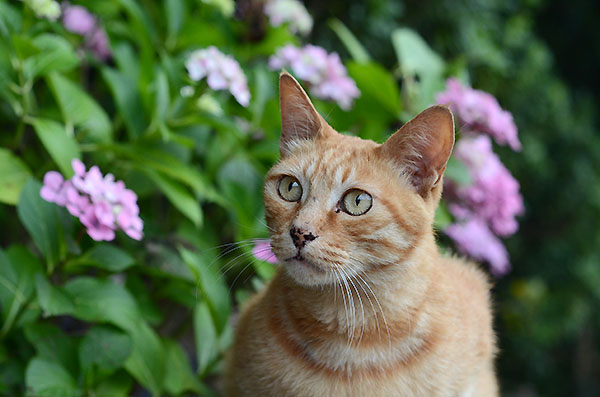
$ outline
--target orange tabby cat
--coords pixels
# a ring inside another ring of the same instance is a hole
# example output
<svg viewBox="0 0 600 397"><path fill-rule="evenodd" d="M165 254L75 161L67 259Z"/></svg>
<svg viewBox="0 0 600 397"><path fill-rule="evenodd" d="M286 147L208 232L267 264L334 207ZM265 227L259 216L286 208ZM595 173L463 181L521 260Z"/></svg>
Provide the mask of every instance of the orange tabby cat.
<svg viewBox="0 0 600 397"><path fill-rule="evenodd" d="M337 133L320 116L299 84L286 72L280 77L280 97L282 118L281 159L267 174L264 193L267 223L271 231L271 245L281 264L275 278L243 310L228 363L225 392L231 396L494 396L498 394L494 370L495 339L486 277L474 264L439 254L431 224L442 191L442 176L454 142L453 116L445 106L432 106L405 125L382 145Z"/></svg>

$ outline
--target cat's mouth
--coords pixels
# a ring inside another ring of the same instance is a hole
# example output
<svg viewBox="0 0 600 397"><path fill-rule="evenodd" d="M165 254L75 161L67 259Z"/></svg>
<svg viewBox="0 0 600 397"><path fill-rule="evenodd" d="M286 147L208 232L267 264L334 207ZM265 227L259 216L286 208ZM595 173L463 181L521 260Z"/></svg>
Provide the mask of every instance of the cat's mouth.
<svg viewBox="0 0 600 397"><path fill-rule="evenodd" d="M325 271L319 266L306 259L299 251L294 257L291 257L284 260L287 262L295 261L302 265L315 271L319 273L325 273Z"/></svg>

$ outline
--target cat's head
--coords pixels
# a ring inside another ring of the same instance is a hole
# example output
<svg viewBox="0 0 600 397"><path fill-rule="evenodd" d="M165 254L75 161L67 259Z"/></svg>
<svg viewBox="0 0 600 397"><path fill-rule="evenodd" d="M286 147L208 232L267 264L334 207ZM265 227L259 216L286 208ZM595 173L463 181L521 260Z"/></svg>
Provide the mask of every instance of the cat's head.
<svg viewBox="0 0 600 397"><path fill-rule="evenodd" d="M281 264L297 283L305 285L326 285L384 266L400 266L409 259L414 249L425 236L431 236L433 217L441 194L442 176L454 142L454 127L452 114L445 106L431 106L402 127L383 144L337 133L319 114L302 88L290 74L283 73L280 78L280 99L282 122L282 134L280 143L281 159L267 174L264 193L267 223L271 231L271 245Z"/></svg>

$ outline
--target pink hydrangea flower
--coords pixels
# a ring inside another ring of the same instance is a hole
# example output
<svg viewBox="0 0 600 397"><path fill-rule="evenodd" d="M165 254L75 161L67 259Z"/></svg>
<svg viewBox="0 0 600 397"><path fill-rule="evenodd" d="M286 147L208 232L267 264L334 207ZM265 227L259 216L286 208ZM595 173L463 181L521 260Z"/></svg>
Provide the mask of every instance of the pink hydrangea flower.
<svg viewBox="0 0 600 397"><path fill-rule="evenodd" d="M62 23L66 30L77 34L85 38L85 47L97 55L100 59L105 60L109 58L111 54L110 49L108 36L96 17L88 11L85 7L63 3L63 10Z"/></svg>
<svg viewBox="0 0 600 397"><path fill-rule="evenodd" d="M454 240L459 251L477 260L488 262L493 274L499 276L507 273L510 269L510 265L507 251L501 241L493 234L484 221L476 217L464 221L450 225L443 231Z"/></svg>
<svg viewBox="0 0 600 397"><path fill-rule="evenodd" d="M49 171L44 177L44 184L40 192L41 197L45 200L67 208L72 215L78 217L87 230L88 236L97 241L109 241L114 239L116 230L121 229L131 238L139 240L143 237L143 222L139 216L139 208L137 204L137 197L134 192L126 188L124 182L116 181L112 174L103 175L97 166L93 166L87 172L83 163L77 159L73 159L72 164L75 175L69 180L65 180L59 172Z"/></svg>
<svg viewBox="0 0 600 397"><path fill-rule="evenodd" d="M290 30L294 33L300 33L304 35L308 34L312 30L313 22L312 18L302 3L297 0L270 0L265 3L264 13L268 16L270 24L273 26L279 26L286 23L288 24Z"/></svg>
<svg viewBox="0 0 600 397"><path fill-rule="evenodd" d="M519 184L492 150L492 144L489 136L481 135L474 137L464 137L458 142L454 151L454 155L467 166L471 179L471 184L467 186L457 185L448 180L447 187L447 197L451 204L449 208L454 217L465 218L468 213L472 213L487 223L493 232L500 236L507 236L516 232L518 228L516 217L524 212L524 207Z"/></svg>
<svg viewBox="0 0 600 397"><path fill-rule="evenodd" d="M341 109L349 110L355 98L359 97L360 93L354 81L349 76L337 53L329 53L321 47L310 45L300 48L291 45L287 45L279 49L269 60L269 67L274 70L279 70L283 68L290 68L296 77L310 84L310 92L317 97L337 102Z"/></svg>
<svg viewBox="0 0 600 397"><path fill-rule="evenodd" d="M504 145L508 144L513 150L518 151L521 149L521 144L518 138L518 132L511 113L502 109L495 97L488 93L462 85L456 78L450 78L447 82L446 91L437 94L436 99L437 103L448 105L455 115L462 130L468 133L484 133L493 137L498 144Z"/></svg>
<svg viewBox="0 0 600 397"><path fill-rule="evenodd" d="M214 90L228 90L242 106L248 107L251 96L248 87L246 78L239 64L232 56L226 55L213 46L207 48L195 51L190 55L185 65L191 79L195 81L199 81L206 78L208 86Z"/></svg>
<svg viewBox="0 0 600 397"><path fill-rule="evenodd" d="M252 252L254 257L261 260L274 264L278 263L276 255L272 252L271 247L269 241L263 241L257 243L253 248Z"/></svg>

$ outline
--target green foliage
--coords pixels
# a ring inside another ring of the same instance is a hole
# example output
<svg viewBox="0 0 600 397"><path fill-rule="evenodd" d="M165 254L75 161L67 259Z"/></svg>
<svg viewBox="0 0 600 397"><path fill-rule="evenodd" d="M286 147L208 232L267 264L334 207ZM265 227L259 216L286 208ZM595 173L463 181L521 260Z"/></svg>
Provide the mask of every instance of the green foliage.
<svg viewBox="0 0 600 397"><path fill-rule="evenodd" d="M234 3L230 0L190 2L183 0L77 2L93 11L109 35L112 59L103 63L86 48L86 39L66 31L60 23L37 18L25 2L0 2L0 213L5 231L0 236L0 394L47 396L128 396L146 390L153 395L217 395L224 354L233 339L232 317L244 301L274 274L274 266L252 258L252 239L267 236L262 199L263 176L277 159L280 128L277 73L268 69L268 58L280 45L301 43L286 27L270 27L254 14L232 18ZM314 99L317 108L339 131L382 142L405 121L430 104L450 74L492 93L514 114L523 144L522 154L500 153L521 184L528 205L521 232L508 242L515 271L495 284L501 349L499 371L505 390L513 391L525 386L547 396L577 390L584 396L598 384L590 370L575 377L570 363L592 358L581 352L598 342L600 290L597 220L600 216L600 142L594 132L592 100L574 100L552 69L552 55L532 30L535 2L527 2L519 9L514 2L437 0L425 8L416 3L378 0L327 3L333 15L319 15L321 5L310 8L317 20L311 41L350 56L344 63L362 94L348 113L330 102ZM98 243L87 236L82 225L65 210L40 198L41 181L48 170L57 170L69 179L74 157L114 175L138 195L145 236L139 243L120 233L111 243ZM210 90L205 82L191 82L184 65L190 52L213 44L240 61L253 96L248 108L241 107L227 92ZM451 158L445 177L465 185L471 181L463 164ZM443 204L436 213L435 228L442 229L453 220Z"/></svg>

